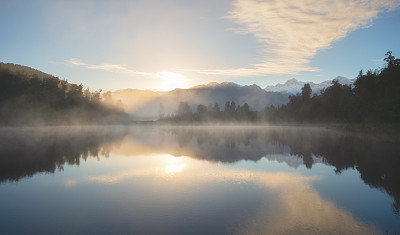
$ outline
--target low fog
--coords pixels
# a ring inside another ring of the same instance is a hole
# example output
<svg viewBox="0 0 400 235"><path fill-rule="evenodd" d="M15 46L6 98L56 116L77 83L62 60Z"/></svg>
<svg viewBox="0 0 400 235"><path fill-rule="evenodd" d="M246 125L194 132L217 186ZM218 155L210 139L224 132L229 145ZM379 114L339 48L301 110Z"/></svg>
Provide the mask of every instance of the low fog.
<svg viewBox="0 0 400 235"><path fill-rule="evenodd" d="M248 86L240 86L234 83L209 83L211 84L198 86L187 89L177 89L167 92L156 92L148 90L144 90L126 89L109 93L115 100L119 100L123 105L125 111L133 116L135 120L157 120L161 116L166 116L175 114L181 102L187 103L194 113L199 104L207 106L217 104L223 111L224 103L233 101L238 105L248 104L252 110L261 110L266 106L274 105L275 106L286 104L289 100L288 95L275 92L267 92L256 85Z"/></svg>
<svg viewBox="0 0 400 235"><path fill-rule="evenodd" d="M400 170L397 165L393 165L397 158L400 151L398 143L392 139L361 136L324 128L310 127L276 126L234 126L123 126L85 126L63 127L0 127L0 181L17 181L25 177L29 177L41 172L53 173L57 170L62 170L65 164L78 165L88 158L93 157L99 160L105 157L111 157L115 154L128 157L159 154L168 154L176 157L185 156L205 161L231 163L244 160L258 161L264 158L283 163L295 168L302 166L311 168L318 164L330 165L337 174L349 168L356 168L360 173L362 179L372 187L377 187L386 191L395 199L394 206L398 211L400 198L400 192L397 184Z"/></svg>

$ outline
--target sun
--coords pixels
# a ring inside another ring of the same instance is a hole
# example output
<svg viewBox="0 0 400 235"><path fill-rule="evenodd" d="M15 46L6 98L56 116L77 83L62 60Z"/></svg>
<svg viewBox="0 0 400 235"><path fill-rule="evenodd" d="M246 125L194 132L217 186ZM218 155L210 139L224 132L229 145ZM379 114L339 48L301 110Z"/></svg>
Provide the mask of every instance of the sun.
<svg viewBox="0 0 400 235"><path fill-rule="evenodd" d="M177 73L171 72L158 72L156 78L162 79L160 86L161 91L162 90L166 90L167 91L172 90L176 88L186 88L188 84L189 79L182 75Z"/></svg>
<svg viewBox="0 0 400 235"><path fill-rule="evenodd" d="M164 167L164 171L165 173L170 175L174 175L181 172L186 166L186 164L179 164L175 165L167 165Z"/></svg>
<svg viewBox="0 0 400 235"><path fill-rule="evenodd" d="M163 168L163 172L169 175L174 175L181 172L187 165L184 161L185 161L185 159L177 157L170 155L165 155L163 159L163 160L165 163L164 167Z"/></svg>

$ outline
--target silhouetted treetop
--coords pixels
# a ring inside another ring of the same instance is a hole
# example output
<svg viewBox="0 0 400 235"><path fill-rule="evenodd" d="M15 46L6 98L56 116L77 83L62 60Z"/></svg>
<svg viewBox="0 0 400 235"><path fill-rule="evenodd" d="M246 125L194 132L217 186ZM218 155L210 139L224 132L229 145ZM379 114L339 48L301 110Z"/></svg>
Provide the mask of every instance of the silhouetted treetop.
<svg viewBox="0 0 400 235"><path fill-rule="evenodd" d="M9 64L0 64L0 125L59 124L66 124L87 122L112 121L113 118L119 119L126 115L122 111L103 105L101 101L102 97L101 90L92 92L88 89L84 90L82 85L73 84L55 77L24 66Z"/></svg>

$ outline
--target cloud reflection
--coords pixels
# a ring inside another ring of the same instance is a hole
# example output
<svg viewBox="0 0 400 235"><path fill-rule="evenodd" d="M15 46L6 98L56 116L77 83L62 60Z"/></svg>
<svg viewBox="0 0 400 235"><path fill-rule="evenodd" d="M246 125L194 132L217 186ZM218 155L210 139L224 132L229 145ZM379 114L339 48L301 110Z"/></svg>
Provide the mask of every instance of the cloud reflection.
<svg viewBox="0 0 400 235"><path fill-rule="evenodd" d="M324 234L334 231L340 234L359 234L380 233L375 228L357 220L347 211L338 207L332 202L322 198L312 186L312 182L323 179L318 175L306 176L296 173L254 171L246 169L239 169L235 166L229 166L196 160L188 157L173 157L169 155L136 156L136 161L141 167L108 174L87 177L80 180L72 180L67 182L66 186L73 186L80 182L110 184L121 183L126 180L138 178L150 186L152 180L162 179L171 176L169 184L180 183L182 187L172 187L174 194L180 194L179 190L184 190L195 185L202 188L202 191L207 192L210 185L217 185L219 181L229 185L246 184L257 184L261 190L267 190L268 194L264 199L255 214L251 215L237 228L232 229L237 233L242 234ZM165 189L161 186L157 186L161 191ZM139 187L134 184L130 185L134 188ZM149 198L150 202L155 199Z"/></svg>
<svg viewBox="0 0 400 235"><path fill-rule="evenodd" d="M157 154L155 155L139 156L133 161L141 161L145 166L139 169L136 167L131 169L110 173L99 175L92 175L81 178L75 179L70 179L65 182L64 187L73 187L79 184L84 182L88 183L92 182L104 184L111 184L120 183L125 180L141 177L170 177L175 176L180 173L186 168L187 164L180 160L184 158L179 158L166 154ZM190 160L190 158L185 157L186 161Z"/></svg>
<svg viewBox="0 0 400 235"><path fill-rule="evenodd" d="M181 165L168 165L164 167L164 171L165 173L173 175L182 171L182 170L187 166L183 164Z"/></svg>
<svg viewBox="0 0 400 235"><path fill-rule="evenodd" d="M235 228L238 233L327 233L331 231L354 234L376 232L374 228L361 222L347 211L334 203L321 197L313 187L314 182L322 179L320 175L305 176L297 173L255 171L251 169L262 161L283 161L280 166L298 167L298 158L306 166L312 167L317 159L310 156L320 156L321 162L337 172L354 167L360 173L360 177L370 186L385 189L388 194L398 201L398 167L392 164L398 156L399 146L396 142L377 139L360 138L340 132L318 128L270 127L214 127L210 128L198 127L171 128L157 127L123 127L116 131L95 127L41 128L39 133L37 128L3 129L0 134L1 144L0 153L3 179L16 180L42 172L54 172L57 166L66 166L65 171L68 176L70 167L79 165L87 175L61 182L71 190L80 190L90 184L114 190L123 189L143 192L145 202L163 204L163 200L168 201L167 205L179 204L183 198L189 204L195 204L197 199L201 199L207 206L218 186L236 189L242 187L256 191L245 191L245 195L262 194L262 203L255 202L257 210L242 216L239 228ZM216 210L224 210L224 203L233 200L236 195L228 194L220 201L216 201ZM90 171L84 171L94 163L98 164ZM340 185L332 185L333 189L342 190ZM93 169L102 169L94 174ZM275 156L287 156L279 159ZM289 160L296 160L294 165Z"/></svg>

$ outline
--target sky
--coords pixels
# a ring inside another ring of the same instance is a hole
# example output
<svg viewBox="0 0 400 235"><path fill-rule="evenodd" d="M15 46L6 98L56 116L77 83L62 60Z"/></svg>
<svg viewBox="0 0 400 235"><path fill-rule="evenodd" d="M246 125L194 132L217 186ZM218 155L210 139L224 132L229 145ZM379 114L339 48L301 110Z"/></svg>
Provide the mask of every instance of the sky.
<svg viewBox="0 0 400 235"><path fill-rule="evenodd" d="M340 76L355 78L361 70L383 68L385 53L390 50L395 57L400 57L400 0L201 0L192 0L90 1L2 0L0 6L0 62L25 65L37 69L73 83L81 84L93 90L116 90L125 88L159 90L171 90L175 88L186 88L211 82L234 82L241 85L256 84L263 88L294 78L307 82L320 82Z"/></svg>

